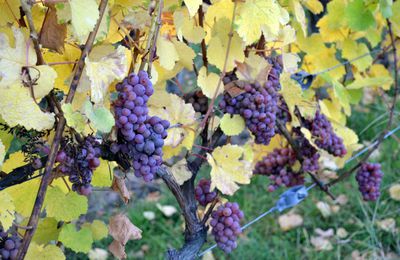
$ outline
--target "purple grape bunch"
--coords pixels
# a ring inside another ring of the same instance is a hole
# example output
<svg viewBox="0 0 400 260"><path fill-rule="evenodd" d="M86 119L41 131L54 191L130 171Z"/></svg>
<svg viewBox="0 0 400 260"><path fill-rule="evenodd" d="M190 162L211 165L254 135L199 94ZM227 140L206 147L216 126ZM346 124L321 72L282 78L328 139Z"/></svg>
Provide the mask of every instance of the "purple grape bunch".
<svg viewBox="0 0 400 260"><path fill-rule="evenodd" d="M294 151L290 148L275 148L274 150L257 163L254 170L254 174L264 175L268 176L272 183L269 185L268 189L270 192L275 191L278 187L283 186L290 187L303 184L304 182L304 176L301 172L297 172L292 169L296 162L296 156Z"/></svg>
<svg viewBox="0 0 400 260"><path fill-rule="evenodd" d="M18 250L23 240L16 235L11 235L10 233L6 232L0 227L0 259L8 260L6 259L15 260L17 259Z"/></svg>
<svg viewBox="0 0 400 260"><path fill-rule="evenodd" d="M343 143L342 138L338 137L334 132L331 124L325 116L319 111L317 111L314 118L312 122L308 122L308 127L312 135L315 139L315 144L320 148L325 150L329 153L333 155L338 157L342 157L346 155L347 151Z"/></svg>
<svg viewBox="0 0 400 260"><path fill-rule="evenodd" d="M195 112L200 112L198 113L204 114L207 112L208 108L208 100L207 96L205 96L201 90L199 90L194 92L186 94L185 97L185 102L188 103L192 104L193 108L194 108Z"/></svg>
<svg viewBox="0 0 400 260"><path fill-rule="evenodd" d="M86 196L90 194L92 190L91 184L93 172L100 164L100 153L99 142L92 136L87 136L82 143L76 145L72 143L64 143L61 150L57 153L56 161L60 163L58 169L60 172L69 176L69 179L72 184L72 189L82 195Z"/></svg>
<svg viewBox="0 0 400 260"><path fill-rule="evenodd" d="M145 71L140 71L137 75L133 73L115 86L119 97L113 103L114 111L116 122L116 127L118 130L118 144L111 145L112 152L116 153L120 151L130 156L136 177L142 177L147 182L152 181L159 167L162 163L162 148L164 144L164 140L167 136L167 130L170 125L167 120L163 120L156 116L150 117L148 113L147 101L154 91L153 87L148 75Z"/></svg>
<svg viewBox="0 0 400 260"><path fill-rule="evenodd" d="M376 201L380 195L380 185L382 180L383 174L381 170L381 165L377 163L370 163L366 162L361 165L357 172L356 177L357 182L359 187L359 191L362 193L363 200L368 201Z"/></svg>
<svg viewBox="0 0 400 260"><path fill-rule="evenodd" d="M237 238L242 232L241 228L240 223L244 216L243 212L239 208L239 204L235 203L228 202L220 206L212 212L210 224L212 228L212 233L219 248L223 250L225 253L229 253L237 247Z"/></svg>
<svg viewBox="0 0 400 260"><path fill-rule="evenodd" d="M217 195L216 191L210 191L211 181L207 179L201 179L195 189L195 198L199 203L200 205L205 207L208 204L212 202L216 199Z"/></svg>
<svg viewBox="0 0 400 260"><path fill-rule="evenodd" d="M315 172L319 170L319 161L320 155L317 149L313 146L311 144L304 136L301 131L300 128L293 128L293 137L295 138L301 152L302 157L303 159L302 166L302 170L305 172Z"/></svg>
<svg viewBox="0 0 400 260"><path fill-rule="evenodd" d="M274 61L273 66L269 74L268 80L263 86L256 82L253 85L248 83L244 86L243 93L233 98L229 93L225 93L219 104L219 108L225 113L234 114L240 114L245 120L247 128L254 134L256 143L267 145L275 134L275 123L278 110L278 105L279 97L278 92L280 88L279 77L281 70L280 64ZM234 73L224 78L224 84L228 84L235 79Z"/></svg>

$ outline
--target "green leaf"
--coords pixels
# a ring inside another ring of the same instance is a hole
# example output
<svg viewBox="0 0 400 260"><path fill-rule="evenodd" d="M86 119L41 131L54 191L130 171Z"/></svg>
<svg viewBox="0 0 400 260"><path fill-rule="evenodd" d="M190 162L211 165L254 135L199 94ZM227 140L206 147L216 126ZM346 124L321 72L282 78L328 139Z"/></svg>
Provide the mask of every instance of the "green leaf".
<svg viewBox="0 0 400 260"><path fill-rule="evenodd" d="M29 246L25 259L28 260L34 260L38 259L43 260L62 260L66 259L65 256L60 248L54 245L49 245L45 246L43 245L39 245L34 242L32 242Z"/></svg>
<svg viewBox="0 0 400 260"><path fill-rule="evenodd" d="M64 245L65 246L71 249L76 252L88 253L90 250L92 246L93 241L92 232L89 228L85 227L77 231L74 224L68 224L64 226L63 227L59 236L59 241L63 243Z"/></svg>
<svg viewBox="0 0 400 260"><path fill-rule="evenodd" d="M63 112L66 119L67 123L68 126L74 128L77 132L82 133L84 130L87 123L87 121L83 115L79 112L77 111L73 111L72 105L70 104L63 104L62 107Z"/></svg>
<svg viewBox="0 0 400 260"><path fill-rule="evenodd" d="M108 235L108 228L106 224L102 221L98 220L94 220L93 223L86 223L82 226L85 227L86 227L90 229L92 233L93 240L100 240L107 237Z"/></svg>
<svg viewBox="0 0 400 260"><path fill-rule="evenodd" d="M388 18L392 16L392 9L393 1L391 0L379 0L380 10L384 18Z"/></svg>
<svg viewBox="0 0 400 260"><path fill-rule="evenodd" d="M46 244L51 241L56 241L59 235L60 231L57 226L58 226L58 221L54 218L45 218L40 220L36 231L34 235L33 240L39 244Z"/></svg>
<svg viewBox="0 0 400 260"><path fill-rule="evenodd" d="M94 108L90 101L87 100L84 105L84 112L87 117L93 125L97 130L103 133L109 133L114 125L115 125L115 121L113 116L112 114L107 108L103 107L98 107Z"/></svg>
<svg viewBox="0 0 400 260"><path fill-rule="evenodd" d="M361 78L357 79L350 84L345 87L348 89L358 89L366 87L379 86L385 85L385 84L394 82L393 81L393 79L389 76L381 76L377 77L373 77Z"/></svg>
<svg viewBox="0 0 400 260"><path fill-rule="evenodd" d="M364 1L362 0L355 0L351 2L350 2L344 11L345 15L345 19L347 19L349 26L352 30L358 31L362 31L365 30L371 26L375 26L375 20L373 15L371 11L364 5Z"/></svg>
<svg viewBox="0 0 400 260"><path fill-rule="evenodd" d="M88 201L87 197L79 195L75 192L63 193L59 187L52 187L48 190L45 201L45 205L47 216L52 217L58 220L71 221L78 218L80 215L85 214L88 208Z"/></svg>

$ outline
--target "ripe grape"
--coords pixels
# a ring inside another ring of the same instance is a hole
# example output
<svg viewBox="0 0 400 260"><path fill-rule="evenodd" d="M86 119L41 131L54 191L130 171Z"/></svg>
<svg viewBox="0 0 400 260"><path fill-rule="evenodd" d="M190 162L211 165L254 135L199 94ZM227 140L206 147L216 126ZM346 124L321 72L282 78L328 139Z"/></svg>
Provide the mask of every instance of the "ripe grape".
<svg viewBox="0 0 400 260"><path fill-rule="evenodd" d="M219 248L223 250L225 253L229 253L237 247L237 236L241 234L242 230L240 226L240 220L242 220L244 216L243 212L239 208L239 204L235 203L228 202L220 206L212 212L210 224L212 228L212 233Z"/></svg>
<svg viewBox="0 0 400 260"><path fill-rule="evenodd" d="M208 98L203 94L204 93L200 90L194 92L186 94L184 98L186 103L191 103L195 111L201 113L201 114L205 114L207 112L208 108Z"/></svg>
<svg viewBox="0 0 400 260"><path fill-rule="evenodd" d="M156 117L150 117L148 114L147 101L154 91L152 84L145 71L139 71L139 74L132 73L121 82L116 85L116 89L118 92L118 99L113 102L114 114L118 131L118 143L114 143L110 149L115 153L121 152L127 155L132 160L132 164L136 177L142 177L147 182L153 180L157 170L162 162L162 147L164 144L164 140L167 136L167 130L169 126L169 122Z"/></svg>
<svg viewBox="0 0 400 260"><path fill-rule="evenodd" d="M317 111L313 120L307 124L310 131L312 135L315 139L315 144L322 149L326 150L329 153L335 156L342 157L347 153L345 146L344 146L342 138L338 137L334 132L331 124L325 116L318 111Z"/></svg>
<svg viewBox="0 0 400 260"><path fill-rule="evenodd" d="M201 179L195 189L195 197L199 204L205 207L207 204L212 202L216 199L217 195L218 194L214 191L210 191L211 181L206 179Z"/></svg>
<svg viewBox="0 0 400 260"><path fill-rule="evenodd" d="M1 227L0 228L0 259L8 259L13 260L17 259L17 253L22 241L17 235L13 235L7 232L3 231Z"/></svg>
<svg viewBox="0 0 400 260"><path fill-rule="evenodd" d="M365 201L375 201L380 195L380 185L382 180L383 174L381 170L381 165L377 163L369 163L367 162L362 164L358 170L356 175L356 179L358 183L360 192L361 192L362 196Z"/></svg>

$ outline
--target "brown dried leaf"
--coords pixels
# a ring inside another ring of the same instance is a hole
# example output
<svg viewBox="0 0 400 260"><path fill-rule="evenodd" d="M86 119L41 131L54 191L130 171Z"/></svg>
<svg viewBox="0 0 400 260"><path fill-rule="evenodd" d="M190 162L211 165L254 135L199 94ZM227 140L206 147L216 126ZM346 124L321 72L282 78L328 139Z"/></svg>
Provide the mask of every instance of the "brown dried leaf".
<svg viewBox="0 0 400 260"><path fill-rule="evenodd" d="M225 91L232 97L236 97L245 92L243 88L239 85L242 85L237 81L232 81L224 86Z"/></svg>
<svg viewBox="0 0 400 260"><path fill-rule="evenodd" d="M319 235L320 237L325 238L329 238L333 236L334 236L334 230L331 228L327 230L323 230L319 228L316 228L315 231L315 233Z"/></svg>
<svg viewBox="0 0 400 260"><path fill-rule="evenodd" d="M112 190L119 193L125 204L126 204L129 202L131 195L131 194L126 186L126 184L124 178L120 177L115 174L114 175L114 176L111 187Z"/></svg>
<svg viewBox="0 0 400 260"><path fill-rule="evenodd" d="M118 214L111 217L109 224L109 234L116 240L120 242L124 245L126 244L128 240L137 240L142 238L141 232L143 231L139 229L139 228L132 224L128 217L122 214Z"/></svg>
<svg viewBox="0 0 400 260"><path fill-rule="evenodd" d="M43 24L40 34L40 43L43 47L62 53L64 49L64 41L66 37L67 33L67 24L58 24L57 19L57 13L54 4L48 4L48 11Z"/></svg>
<svg viewBox="0 0 400 260"><path fill-rule="evenodd" d="M116 240L113 240L113 241L109 246L108 248L109 250L114 256L115 257L119 259L125 259L127 256L125 252L125 246L120 242Z"/></svg>

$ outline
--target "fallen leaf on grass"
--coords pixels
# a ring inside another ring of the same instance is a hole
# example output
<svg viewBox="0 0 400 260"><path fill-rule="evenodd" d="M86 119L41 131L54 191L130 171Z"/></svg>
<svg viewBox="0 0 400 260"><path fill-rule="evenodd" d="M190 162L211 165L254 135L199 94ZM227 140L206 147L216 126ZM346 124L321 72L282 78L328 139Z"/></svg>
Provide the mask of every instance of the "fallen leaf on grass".
<svg viewBox="0 0 400 260"><path fill-rule="evenodd" d="M324 218L329 217L332 213L332 212L331 208L329 204L325 202L320 201L316 203L316 206L319 210L323 216Z"/></svg>
<svg viewBox="0 0 400 260"><path fill-rule="evenodd" d="M156 205L159 210L167 217L171 217L173 215L177 212L177 210L174 206L168 205L162 205L158 203Z"/></svg>
<svg viewBox="0 0 400 260"><path fill-rule="evenodd" d="M334 230L331 228L327 230L323 230L319 228L317 228L316 230L315 228L315 233L319 236L323 238L329 238L333 236L334 234Z"/></svg>
<svg viewBox="0 0 400 260"><path fill-rule="evenodd" d="M336 235L340 238L342 239L347 237L348 235L348 231L347 233L346 229L342 228L338 228L336 232Z"/></svg>
<svg viewBox="0 0 400 260"><path fill-rule="evenodd" d="M154 220L155 218L155 213L152 211L145 211L144 210L143 215L147 220Z"/></svg>
<svg viewBox="0 0 400 260"><path fill-rule="evenodd" d="M108 256L108 252L105 250L101 248L95 248L91 250L90 250L88 254L89 259L92 260L107 260Z"/></svg>
<svg viewBox="0 0 400 260"><path fill-rule="evenodd" d="M287 231L291 229L295 228L302 225L303 223L303 219L301 215L293 213L287 213L289 214L284 214L280 216L279 215L278 221L280 226L283 231Z"/></svg>
<svg viewBox="0 0 400 260"><path fill-rule="evenodd" d="M396 223L395 219L391 218L387 218L380 221L377 221L377 226L383 230L387 232L395 232L396 230Z"/></svg>
<svg viewBox="0 0 400 260"><path fill-rule="evenodd" d="M127 256L125 252L125 246L120 243L119 241L115 240L109 245L108 249L116 258L121 259L125 259Z"/></svg>
<svg viewBox="0 0 400 260"><path fill-rule="evenodd" d="M400 184L395 184L391 186L389 190L390 196L393 200L400 201Z"/></svg>
<svg viewBox="0 0 400 260"><path fill-rule="evenodd" d="M333 247L330 241L327 239L320 236L316 237L312 236L310 241L313 246L314 246L317 251L329 251L333 249Z"/></svg>

